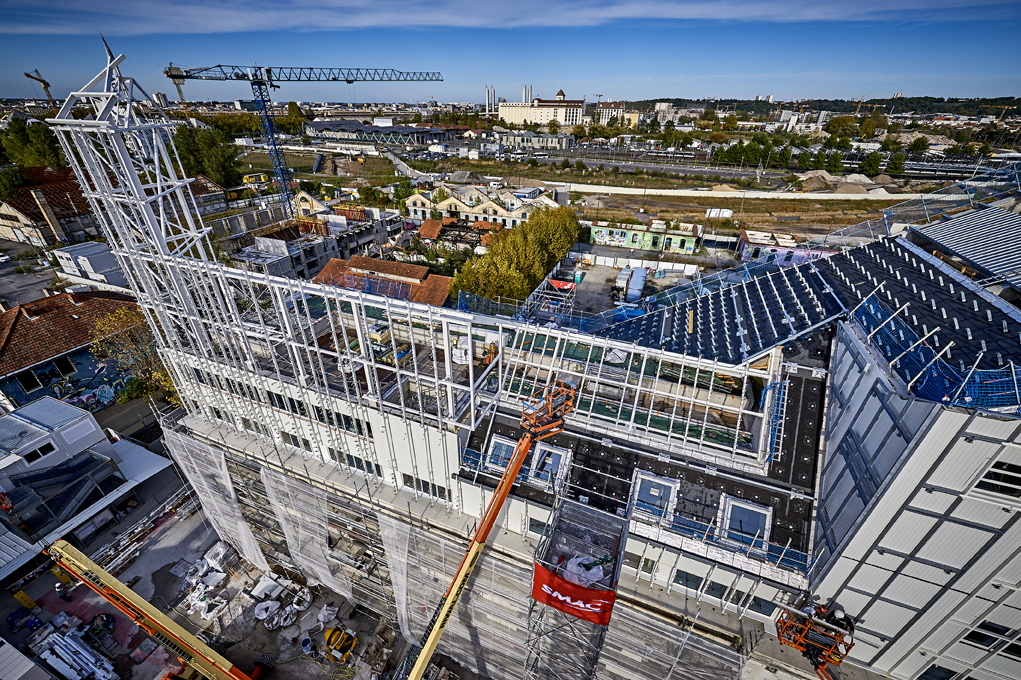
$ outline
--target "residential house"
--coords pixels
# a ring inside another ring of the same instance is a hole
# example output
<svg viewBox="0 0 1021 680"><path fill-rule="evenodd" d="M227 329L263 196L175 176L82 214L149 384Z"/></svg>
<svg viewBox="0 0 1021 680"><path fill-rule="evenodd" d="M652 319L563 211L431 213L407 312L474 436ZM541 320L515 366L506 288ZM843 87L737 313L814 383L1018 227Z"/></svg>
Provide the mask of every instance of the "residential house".
<svg viewBox="0 0 1021 680"><path fill-rule="evenodd" d="M415 194L405 200L410 216L415 219L429 219L435 209L445 216L458 218L467 222L486 221L510 228L516 227L528 219L528 215L536 209L543 207L557 208L558 204L546 195L540 195L532 199L522 199L509 190L504 190L494 195L486 192L477 187L472 187L473 190L466 192L462 201L461 195L454 191L442 201L434 202L427 194Z"/></svg>
<svg viewBox="0 0 1021 680"><path fill-rule="evenodd" d="M39 167L21 169L29 185L14 188L15 198L0 201L0 239L29 243L40 247L59 242L78 242L98 235L96 222L90 211L71 170Z"/></svg>
<svg viewBox="0 0 1021 680"><path fill-rule="evenodd" d="M453 278L430 273L428 267L406 263L381 260L354 255L349 260L331 259L313 281L318 283L364 291L433 306L443 306L447 303Z"/></svg>
<svg viewBox="0 0 1021 680"><path fill-rule="evenodd" d="M742 229L738 242L737 249L738 258L744 261L750 261L763 259L767 262L776 261L781 264L798 264L815 259L829 253L825 251L811 250L799 245L801 241L797 236L790 234L782 234L749 230Z"/></svg>
<svg viewBox="0 0 1021 680"><path fill-rule="evenodd" d="M651 220L648 224L643 225L603 222L592 222L590 229L590 243L600 245L638 250L663 252L669 254L693 254L697 243L703 235L702 225L691 223L671 223L661 220Z"/></svg>
<svg viewBox="0 0 1021 680"><path fill-rule="evenodd" d="M119 367L112 359L96 358L90 349L96 335L96 324L102 318L121 310L133 310L136 306L133 298L116 293L102 292L73 294L65 293L18 305L0 314L0 410L10 411L45 396L51 396L91 411L99 410L114 403L131 376L129 369Z"/></svg>

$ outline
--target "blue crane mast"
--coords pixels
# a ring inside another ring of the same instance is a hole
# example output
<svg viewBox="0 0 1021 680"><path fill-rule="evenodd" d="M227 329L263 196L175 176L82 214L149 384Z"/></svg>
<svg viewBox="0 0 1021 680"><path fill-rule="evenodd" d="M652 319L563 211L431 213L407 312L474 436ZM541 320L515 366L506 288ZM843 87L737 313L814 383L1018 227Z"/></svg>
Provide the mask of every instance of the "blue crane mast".
<svg viewBox="0 0 1021 680"><path fill-rule="evenodd" d="M275 177L279 184L285 217L291 219L295 217L290 199L291 175L282 149L277 140L277 130L269 111L271 102L270 90L279 88L278 82L370 82L387 81L402 82L443 81L440 72L406 72L388 69L307 68L303 67L273 67L218 65L209 67L189 68L176 67L171 64L163 73L178 87L186 80L248 81L251 86L268 152L273 164Z"/></svg>

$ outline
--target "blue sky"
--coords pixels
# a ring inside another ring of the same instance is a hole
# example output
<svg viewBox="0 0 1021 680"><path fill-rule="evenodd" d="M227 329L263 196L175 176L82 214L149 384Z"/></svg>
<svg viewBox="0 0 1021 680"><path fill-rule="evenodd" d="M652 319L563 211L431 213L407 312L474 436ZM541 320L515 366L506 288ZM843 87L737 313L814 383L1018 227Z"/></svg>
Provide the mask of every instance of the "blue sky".
<svg viewBox="0 0 1021 680"><path fill-rule="evenodd" d="M556 3L521 0L510 4L461 0L279 0L162 2L158 0L0 0L0 96L43 96L40 88L21 74L38 68L60 98L85 83L106 64L98 33L104 33L114 52L127 55L121 72L136 78L144 89L176 95L161 70L170 62L187 67L219 64L301 66L371 67L442 71L444 83L285 84L273 95L280 100L329 101L484 101L484 85L495 85L498 96L519 102L523 84L532 84L534 97L551 97L562 87L570 98L633 100L652 98L751 97L772 93L777 99L887 97L893 94L970 97L1019 95L1021 72L1017 38L1021 22L1021 2L950 0L726 0L714 2L663 0L562 0ZM246 83L190 83L183 86L189 99L251 98Z"/></svg>

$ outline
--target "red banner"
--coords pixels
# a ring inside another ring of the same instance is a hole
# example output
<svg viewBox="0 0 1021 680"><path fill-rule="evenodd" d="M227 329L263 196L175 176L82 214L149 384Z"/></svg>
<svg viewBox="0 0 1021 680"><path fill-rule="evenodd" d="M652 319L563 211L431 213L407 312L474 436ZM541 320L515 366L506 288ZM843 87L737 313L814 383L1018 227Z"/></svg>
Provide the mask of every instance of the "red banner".
<svg viewBox="0 0 1021 680"><path fill-rule="evenodd" d="M538 563L534 563L534 577L531 595L533 599L563 612L598 625L609 625L613 606L615 600L615 593L587 588L570 582L554 574Z"/></svg>
<svg viewBox="0 0 1021 680"><path fill-rule="evenodd" d="M553 279L549 279L549 283L559 290L573 290L576 286L575 282L562 281Z"/></svg>

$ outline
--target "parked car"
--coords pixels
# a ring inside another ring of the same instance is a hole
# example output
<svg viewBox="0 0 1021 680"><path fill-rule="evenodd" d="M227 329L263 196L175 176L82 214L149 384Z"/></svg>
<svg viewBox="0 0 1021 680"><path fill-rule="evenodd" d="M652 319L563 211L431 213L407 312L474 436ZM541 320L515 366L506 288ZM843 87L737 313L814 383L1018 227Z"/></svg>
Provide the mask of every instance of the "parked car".
<svg viewBox="0 0 1021 680"><path fill-rule="evenodd" d="M11 257L5 254L0 254L0 263L7 262L11 261Z"/></svg>

